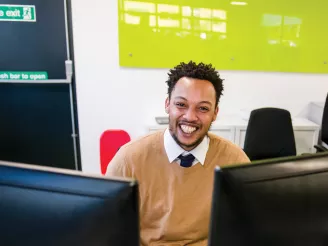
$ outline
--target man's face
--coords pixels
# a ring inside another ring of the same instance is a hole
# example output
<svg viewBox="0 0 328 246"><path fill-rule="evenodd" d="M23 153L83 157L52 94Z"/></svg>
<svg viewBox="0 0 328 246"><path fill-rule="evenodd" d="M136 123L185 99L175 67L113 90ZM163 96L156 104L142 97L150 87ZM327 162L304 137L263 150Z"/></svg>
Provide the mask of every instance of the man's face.
<svg viewBox="0 0 328 246"><path fill-rule="evenodd" d="M166 111L169 115L169 129L172 136L179 145L184 149L188 151L196 147L203 139L206 135L210 127L212 122L217 118L218 108L216 105L216 95L214 87L209 81L183 77L176 84L171 94L171 99L167 98L165 103Z"/></svg>

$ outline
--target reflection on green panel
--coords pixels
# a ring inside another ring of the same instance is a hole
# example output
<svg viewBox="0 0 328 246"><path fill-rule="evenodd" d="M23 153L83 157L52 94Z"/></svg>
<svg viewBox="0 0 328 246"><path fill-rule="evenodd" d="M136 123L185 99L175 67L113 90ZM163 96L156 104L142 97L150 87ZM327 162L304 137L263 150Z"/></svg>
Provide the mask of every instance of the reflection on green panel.
<svg viewBox="0 0 328 246"><path fill-rule="evenodd" d="M328 0L322 0L242 0L238 1L224 0L118 0L119 14L119 41L120 65L129 67L170 68L182 61L193 60L197 62L211 63L219 70L242 70L321 73L328 73Z"/></svg>

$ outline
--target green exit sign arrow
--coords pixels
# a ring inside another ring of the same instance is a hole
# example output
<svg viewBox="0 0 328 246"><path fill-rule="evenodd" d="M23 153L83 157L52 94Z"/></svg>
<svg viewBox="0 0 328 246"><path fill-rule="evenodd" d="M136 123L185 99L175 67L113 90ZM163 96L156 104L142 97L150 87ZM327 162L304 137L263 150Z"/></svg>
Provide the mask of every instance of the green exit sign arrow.
<svg viewBox="0 0 328 246"><path fill-rule="evenodd" d="M33 5L8 5L0 4L0 21L11 21L30 22L36 22L36 13L35 6Z"/></svg>

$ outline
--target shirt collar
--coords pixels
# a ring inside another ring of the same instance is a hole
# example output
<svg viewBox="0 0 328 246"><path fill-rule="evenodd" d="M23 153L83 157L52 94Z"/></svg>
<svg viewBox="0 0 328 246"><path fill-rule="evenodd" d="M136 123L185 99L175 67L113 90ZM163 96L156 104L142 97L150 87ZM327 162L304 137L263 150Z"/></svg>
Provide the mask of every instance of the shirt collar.
<svg viewBox="0 0 328 246"><path fill-rule="evenodd" d="M207 150L208 152L209 144L209 140L208 136L205 136L201 143L195 148L190 151L186 151L178 145L171 135L168 129L166 129L164 133L164 146L170 163L171 163L181 154L189 153L193 154L198 161L199 161L203 166L205 161Z"/></svg>

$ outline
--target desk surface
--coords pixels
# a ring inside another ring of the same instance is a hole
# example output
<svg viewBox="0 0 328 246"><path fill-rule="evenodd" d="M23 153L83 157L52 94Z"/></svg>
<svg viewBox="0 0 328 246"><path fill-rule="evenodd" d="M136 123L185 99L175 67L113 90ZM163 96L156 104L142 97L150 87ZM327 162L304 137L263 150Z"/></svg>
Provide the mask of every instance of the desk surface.
<svg viewBox="0 0 328 246"><path fill-rule="evenodd" d="M311 102L311 104L314 104L312 105L317 106L323 109L325 104L325 102Z"/></svg>

